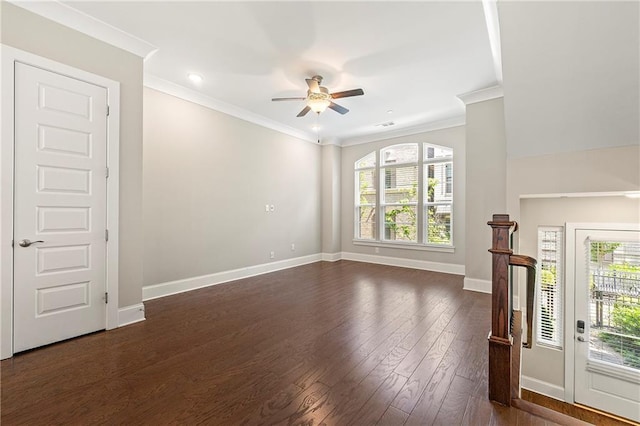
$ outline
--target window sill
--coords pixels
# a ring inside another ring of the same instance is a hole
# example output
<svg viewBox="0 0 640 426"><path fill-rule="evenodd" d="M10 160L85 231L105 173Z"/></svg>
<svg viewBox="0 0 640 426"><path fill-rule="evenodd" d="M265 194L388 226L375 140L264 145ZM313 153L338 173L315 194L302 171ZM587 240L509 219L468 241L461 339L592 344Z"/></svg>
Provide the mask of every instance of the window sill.
<svg viewBox="0 0 640 426"><path fill-rule="evenodd" d="M387 248L402 249L423 251L427 251L449 253L455 253L455 246L450 246L428 245L415 243L380 241L362 240L354 239L352 241L354 245L362 246L366 246Z"/></svg>

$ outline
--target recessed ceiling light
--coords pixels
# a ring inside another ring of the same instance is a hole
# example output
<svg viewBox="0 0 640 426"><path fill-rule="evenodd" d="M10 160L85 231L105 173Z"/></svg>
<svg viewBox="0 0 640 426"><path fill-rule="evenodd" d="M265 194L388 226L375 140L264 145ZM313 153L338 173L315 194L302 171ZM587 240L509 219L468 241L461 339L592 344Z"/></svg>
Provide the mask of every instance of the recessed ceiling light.
<svg viewBox="0 0 640 426"><path fill-rule="evenodd" d="M392 108L391 110L390 108L387 112L388 114L392 114L393 112Z"/></svg>
<svg viewBox="0 0 640 426"><path fill-rule="evenodd" d="M203 77L201 75L193 73L189 73L187 76L191 82L195 84L199 84L203 81Z"/></svg>

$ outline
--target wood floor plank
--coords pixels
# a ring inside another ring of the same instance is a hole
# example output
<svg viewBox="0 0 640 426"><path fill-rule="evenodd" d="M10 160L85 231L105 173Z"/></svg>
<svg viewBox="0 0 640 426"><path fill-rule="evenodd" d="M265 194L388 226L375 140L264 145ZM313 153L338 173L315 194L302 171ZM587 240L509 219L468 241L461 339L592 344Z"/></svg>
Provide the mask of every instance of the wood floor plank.
<svg viewBox="0 0 640 426"><path fill-rule="evenodd" d="M462 342L454 341L438 366L436 371L432 376L411 412L406 424L409 425L425 425L432 424L436 416L448 390L455 376L456 369L460 363L462 357L464 353L465 346Z"/></svg>
<svg viewBox="0 0 640 426"><path fill-rule="evenodd" d="M0 423L9 425L72 424L256 424L303 425L381 424L387 426L441 422L468 422L472 418L487 424L540 423L535 416L519 415L516 409L496 408L486 400L486 335L490 318L490 295L463 291L462 277L433 272L348 261L320 262L145 302L147 321L106 332L100 332L19 354L0 363Z"/></svg>
<svg viewBox="0 0 640 426"><path fill-rule="evenodd" d="M486 397L482 398L473 396L469 396L468 400L461 423L464 426L486 425L490 422L493 408L491 403Z"/></svg>
<svg viewBox="0 0 640 426"><path fill-rule="evenodd" d="M393 406L405 412L411 412L436 371L449 347L454 340L455 334L451 333L443 332L432 346L431 350L427 353L408 380L407 383L398 395L393 402Z"/></svg>
<svg viewBox="0 0 640 426"><path fill-rule="evenodd" d="M391 406L389 406L383 415L376 424L380 426L399 426L403 425L408 417L408 414Z"/></svg>
<svg viewBox="0 0 640 426"><path fill-rule="evenodd" d="M367 402L352 419L351 424L362 425L370 425L377 424L382 417L393 400L407 380L407 378L398 374L392 373L385 380Z"/></svg>

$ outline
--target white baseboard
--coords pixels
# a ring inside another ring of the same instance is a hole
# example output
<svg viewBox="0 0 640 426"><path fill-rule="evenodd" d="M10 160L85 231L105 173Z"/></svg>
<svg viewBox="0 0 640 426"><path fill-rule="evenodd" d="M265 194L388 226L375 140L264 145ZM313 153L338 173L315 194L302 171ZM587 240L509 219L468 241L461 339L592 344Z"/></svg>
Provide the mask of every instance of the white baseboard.
<svg viewBox="0 0 640 426"><path fill-rule="evenodd" d="M120 327L128 325L145 320L145 308L143 303L138 304L129 306L118 309L118 327Z"/></svg>
<svg viewBox="0 0 640 426"><path fill-rule="evenodd" d="M464 275L465 267L464 265L443 263L392 257L380 256L365 254L346 252L342 252L341 258L347 260L402 267L432 271L458 275Z"/></svg>
<svg viewBox="0 0 640 426"><path fill-rule="evenodd" d="M290 268L320 261L326 261L333 262L341 259L417 269L460 275L464 275L464 265L450 264L417 260L343 252L339 253L324 253L306 256L280 261L206 275L161 283L143 287L143 297L144 301L180 293L232 281Z"/></svg>
<svg viewBox="0 0 640 426"><path fill-rule="evenodd" d="M563 387L546 382L533 378L525 376L521 376L521 387L528 390L562 401L564 401L565 394L565 390Z"/></svg>
<svg viewBox="0 0 640 426"><path fill-rule="evenodd" d="M488 280L484 280L464 277L464 289L467 290L492 294L492 282Z"/></svg>
<svg viewBox="0 0 640 426"><path fill-rule="evenodd" d="M338 252L339 253L322 253L322 260L325 261L332 262L337 261L342 259L342 253Z"/></svg>
<svg viewBox="0 0 640 426"><path fill-rule="evenodd" d="M143 301L167 296L223 283L268 273L303 265L323 260L321 254L312 255L263 264L201 276L172 281L143 287Z"/></svg>

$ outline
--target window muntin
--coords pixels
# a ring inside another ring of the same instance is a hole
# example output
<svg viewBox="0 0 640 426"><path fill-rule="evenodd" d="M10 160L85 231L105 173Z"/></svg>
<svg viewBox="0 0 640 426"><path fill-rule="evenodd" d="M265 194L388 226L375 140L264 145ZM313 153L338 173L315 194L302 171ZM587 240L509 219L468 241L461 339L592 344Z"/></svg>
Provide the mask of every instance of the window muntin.
<svg viewBox="0 0 640 426"><path fill-rule="evenodd" d="M376 167L376 152L372 152L359 160L355 163L355 181L356 185L355 216L355 222L356 238L364 240L374 240L376 237L376 208L377 202Z"/></svg>
<svg viewBox="0 0 640 426"><path fill-rule="evenodd" d="M442 246L452 246L453 216L453 149L429 144L407 143L389 146L370 153L355 162L356 186L355 238L359 240ZM379 153L379 164L374 160ZM378 185L370 188L371 181ZM376 217L381 218L380 222L376 222ZM379 179L375 180L376 172Z"/></svg>
<svg viewBox="0 0 640 426"><path fill-rule="evenodd" d="M431 147L427 148L431 155L437 155L437 160L430 160L424 167L424 185L426 192L424 207L425 212L423 217L425 222L424 227L426 231L425 241L429 244L448 245L452 244L451 229L452 231L453 178L452 151L440 149L436 150Z"/></svg>
<svg viewBox="0 0 640 426"><path fill-rule="evenodd" d="M563 303L562 296L564 292L563 267L563 227L540 227L538 231L538 243L539 277L537 285L537 296L536 314L537 318L536 339L536 344L559 349L563 348Z"/></svg>

